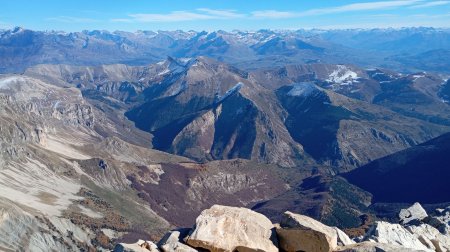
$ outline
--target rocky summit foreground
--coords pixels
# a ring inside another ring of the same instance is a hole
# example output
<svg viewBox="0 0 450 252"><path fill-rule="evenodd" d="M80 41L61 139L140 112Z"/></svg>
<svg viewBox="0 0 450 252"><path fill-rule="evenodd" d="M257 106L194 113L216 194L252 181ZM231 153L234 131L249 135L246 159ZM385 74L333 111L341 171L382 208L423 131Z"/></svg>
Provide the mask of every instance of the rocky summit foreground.
<svg viewBox="0 0 450 252"><path fill-rule="evenodd" d="M450 206L445 209L436 209L435 213L428 215L418 202L410 207L399 212L400 224L381 221L375 221L366 231L365 235L351 238L339 228L327 226L316 220L307 216L285 211L283 218L279 224L272 224L270 220L263 215L246 208L215 205L203 211L197 218L196 223L192 228L176 229L169 232L157 243L141 240L134 244L119 243L115 247L114 252L145 252L149 251L178 252L213 251L213 252L288 251L321 252L343 251L350 252L397 252L420 251L429 252L433 251L440 252L450 251Z"/></svg>

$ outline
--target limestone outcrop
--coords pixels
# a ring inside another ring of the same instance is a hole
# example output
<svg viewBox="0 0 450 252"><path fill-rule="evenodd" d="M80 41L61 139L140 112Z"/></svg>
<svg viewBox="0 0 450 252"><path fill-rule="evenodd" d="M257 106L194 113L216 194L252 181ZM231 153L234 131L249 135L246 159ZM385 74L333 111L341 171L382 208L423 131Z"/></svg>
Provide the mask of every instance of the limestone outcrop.
<svg viewBox="0 0 450 252"><path fill-rule="evenodd" d="M183 239L185 238L187 234L190 230L188 229L181 229L177 230L174 230L167 233L158 243L159 248L164 252L196 252L197 250L183 243Z"/></svg>
<svg viewBox="0 0 450 252"><path fill-rule="evenodd" d="M245 208L230 207L215 205L209 209L203 211L197 219L195 226L186 240L187 244L193 247L205 249L212 251L261 251L274 252L278 251L276 239L273 233L273 225L269 219L263 215Z"/></svg>
<svg viewBox="0 0 450 252"><path fill-rule="evenodd" d="M135 243L130 244L124 243L120 243L116 245L113 251L114 252L159 252L157 245L150 241L139 240Z"/></svg>
<svg viewBox="0 0 450 252"><path fill-rule="evenodd" d="M383 221L379 221L374 224L368 231L365 236L364 241L373 241L378 243L391 244L395 244L400 245L406 248L415 249L425 250L429 249L412 233L399 224L393 224Z"/></svg>
<svg viewBox="0 0 450 252"><path fill-rule="evenodd" d="M400 221L402 224L406 224L412 221L417 220L419 221L424 219L425 218L429 216L420 204L416 202L413 205L406 209L402 209L399 214Z"/></svg>
<svg viewBox="0 0 450 252"><path fill-rule="evenodd" d="M441 230L449 230L448 219L450 208L438 209L429 216L418 202L410 207L400 211L400 224L383 221L375 221L363 237L350 238L346 233L336 227L331 227L307 216L290 212L285 212L280 224L274 224L262 214L245 208L215 205L201 213L196 220L194 227L173 230L169 232L155 245L151 242L140 241L135 244L118 244L113 252L131 251L154 252L160 251L167 252L192 252L201 251L224 252L270 252L283 251L292 252L296 251L315 252L450 252L450 236ZM441 229L432 225L437 224Z"/></svg>
<svg viewBox="0 0 450 252"><path fill-rule="evenodd" d="M280 248L286 251L306 251L329 252L335 250L337 247L337 235L336 230L317 221L307 216L286 212L280 224L281 228L277 229L277 233L280 241Z"/></svg>

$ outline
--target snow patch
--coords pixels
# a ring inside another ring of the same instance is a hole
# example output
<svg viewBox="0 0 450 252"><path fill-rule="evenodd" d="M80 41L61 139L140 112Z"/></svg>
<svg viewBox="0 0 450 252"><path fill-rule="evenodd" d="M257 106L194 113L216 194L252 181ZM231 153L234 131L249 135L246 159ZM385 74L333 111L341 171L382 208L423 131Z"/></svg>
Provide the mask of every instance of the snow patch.
<svg viewBox="0 0 450 252"><path fill-rule="evenodd" d="M412 81L415 81L420 78L424 78L426 76L422 74L416 74L411 76L415 79Z"/></svg>
<svg viewBox="0 0 450 252"><path fill-rule="evenodd" d="M319 92L319 90L314 83L306 82L301 82L303 83L298 83L294 84L292 88L287 94L288 96L307 97L308 97L316 93L317 92Z"/></svg>
<svg viewBox="0 0 450 252"><path fill-rule="evenodd" d="M177 62L178 60L178 62L183 64L187 64L191 62L192 58L178 58Z"/></svg>
<svg viewBox="0 0 450 252"><path fill-rule="evenodd" d="M217 100L216 103L218 103L222 101L234 93L238 92L244 85L242 82L239 82L227 91L225 93L223 96L217 96L216 99Z"/></svg>
<svg viewBox="0 0 450 252"><path fill-rule="evenodd" d="M12 77L7 77L3 79L0 79L0 89L8 89L12 87L10 86L16 84L20 82L24 82L25 80L25 78L17 76L10 76Z"/></svg>
<svg viewBox="0 0 450 252"><path fill-rule="evenodd" d="M336 69L331 73L326 81L328 82L341 84L345 84L349 85L350 84L355 80L359 78L356 72L352 71L351 69L344 65L337 65L337 69Z"/></svg>
<svg viewBox="0 0 450 252"><path fill-rule="evenodd" d="M166 69L159 73L158 74L159 76L164 75L170 72L169 68L166 68Z"/></svg>

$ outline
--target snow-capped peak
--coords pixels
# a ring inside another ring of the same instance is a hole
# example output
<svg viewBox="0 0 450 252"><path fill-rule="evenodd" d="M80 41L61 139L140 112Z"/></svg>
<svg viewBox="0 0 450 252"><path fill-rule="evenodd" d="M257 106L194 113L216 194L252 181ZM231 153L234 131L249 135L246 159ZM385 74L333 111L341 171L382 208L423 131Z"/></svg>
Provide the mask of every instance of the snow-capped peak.
<svg viewBox="0 0 450 252"><path fill-rule="evenodd" d="M342 84L348 84L355 80L359 78L357 73L351 70L351 69L344 65L337 65L337 69L336 69L329 75L328 79L325 80L328 82Z"/></svg>

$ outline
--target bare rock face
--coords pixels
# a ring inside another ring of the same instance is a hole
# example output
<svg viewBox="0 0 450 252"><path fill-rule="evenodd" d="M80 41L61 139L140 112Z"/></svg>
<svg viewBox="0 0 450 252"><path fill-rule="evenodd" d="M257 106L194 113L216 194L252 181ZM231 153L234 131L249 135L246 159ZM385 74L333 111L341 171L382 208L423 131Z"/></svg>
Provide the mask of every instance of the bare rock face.
<svg viewBox="0 0 450 252"><path fill-rule="evenodd" d="M309 217L289 212L285 212L284 216L280 224L281 228L276 230L279 238L280 248L286 251L324 252L329 252L335 250L337 247L337 241L338 237L335 229L325 225Z"/></svg>
<svg viewBox="0 0 450 252"><path fill-rule="evenodd" d="M391 244L396 245L400 245L406 248L423 250L426 251L430 251L421 241L410 232L403 227L399 224L393 224L382 221L377 222L369 229L364 238L365 241L371 241L381 243Z"/></svg>
<svg viewBox="0 0 450 252"><path fill-rule="evenodd" d="M441 252L446 251L450 251L450 236L442 234L435 228L427 224L421 224L417 226L412 225L405 228L410 232L426 246L431 250Z"/></svg>
<svg viewBox="0 0 450 252"><path fill-rule="evenodd" d="M116 245L113 251L114 252L158 252L159 250L157 246L153 242L149 241L139 240L138 242L131 244L121 243Z"/></svg>
<svg viewBox="0 0 450 252"><path fill-rule="evenodd" d="M190 230L179 229L181 230L176 230L168 232L158 243L158 247L160 247L163 252L196 252L197 250L183 243L183 239L188 234L186 233Z"/></svg>
<svg viewBox="0 0 450 252"><path fill-rule="evenodd" d="M402 224L406 224L414 220L422 220L427 217L428 217L428 215L421 205L417 202L413 204L413 205L406 209L402 209L399 214L400 221Z"/></svg>
<svg viewBox="0 0 450 252"><path fill-rule="evenodd" d="M345 246L353 244L355 244L355 243L348 235L338 228L337 227L333 227L333 228L336 232L337 236L337 242L339 246Z"/></svg>
<svg viewBox="0 0 450 252"><path fill-rule="evenodd" d="M426 219L427 224L428 224L436 228L442 233L448 235L450 235L450 206L444 209L436 209L435 214L435 215L431 217Z"/></svg>
<svg viewBox="0 0 450 252"><path fill-rule="evenodd" d="M355 244L342 247L338 250L336 251L345 252L422 252L425 250L417 250L409 248L407 248L396 245L380 243L370 242L364 242L356 244Z"/></svg>
<svg viewBox="0 0 450 252"><path fill-rule="evenodd" d="M215 205L208 209L204 210L196 220L195 228L187 239L187 244L194 247L206 249L214 252L223 251L239 251L243 252L256 251L261 251L274 252L279 250L272 239L271 241L273 225L270 220L263 215L246 208L240 208Z"/></svg>

